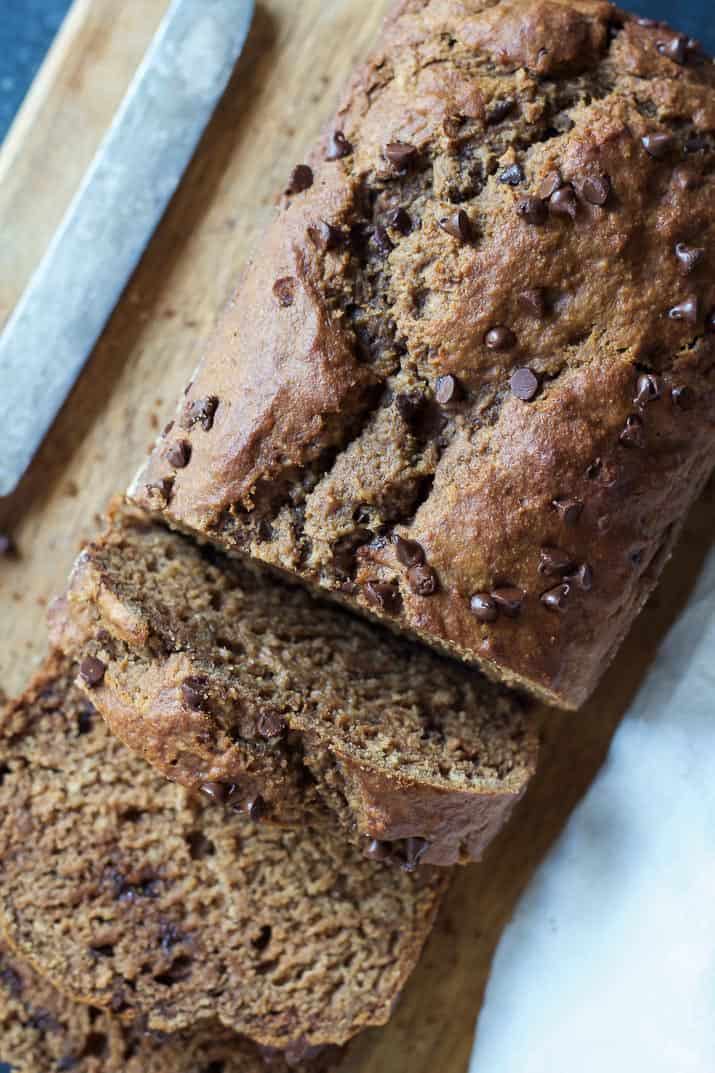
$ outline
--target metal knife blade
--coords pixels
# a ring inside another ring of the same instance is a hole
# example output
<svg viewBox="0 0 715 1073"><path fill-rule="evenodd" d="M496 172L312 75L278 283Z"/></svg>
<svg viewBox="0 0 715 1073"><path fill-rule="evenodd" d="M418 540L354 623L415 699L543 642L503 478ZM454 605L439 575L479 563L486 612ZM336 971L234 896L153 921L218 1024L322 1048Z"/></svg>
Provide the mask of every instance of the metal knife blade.
<svg viewBox="0 0 715 1073"><path fill-rule="evenodd" d="M108 320L177 187L230 76L248 34L254 10L254 0L173 0L81 185L47 251L0 336L0 496L13 492L66 398Z"/></svg>

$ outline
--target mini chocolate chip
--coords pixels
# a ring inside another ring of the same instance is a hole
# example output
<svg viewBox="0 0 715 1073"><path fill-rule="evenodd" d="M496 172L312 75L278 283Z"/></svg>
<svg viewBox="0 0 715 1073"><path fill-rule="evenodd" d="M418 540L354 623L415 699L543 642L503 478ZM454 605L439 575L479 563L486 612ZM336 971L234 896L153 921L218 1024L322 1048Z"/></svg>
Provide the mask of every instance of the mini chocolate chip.
<svg viewBox="0 0 715 1073"><path fill-rule="evenodd" d="M539 318L543 318L546 312L546 298L543 289L539 288L533 288L519 293L518 300L523 309L527 312Z"/></svg>
<svg viewBox="0 0 715 1073"><path fill-rule="evenodd" d="M527 367L522 367L515 370L511 376L510 381L510 390L513 395L523 401L527 402L532 400L536 395L539 389L539 381L535 374Z"/></svg>
<svg viewBox="0 0 715 1073"><path fill-rule="evenodd" d="M487 125L495 125L501 122L514 110L516 102L513 98L504 98L493 102L487 112L486 119Z"/></svg>
<svg viewBox="0 0 715 1073"><path fill-rule="evenodd" d="M505 168L498 177L500 182L513 186L517 186L525 180L525 174L522 167L517 163L513 163Z"/></svg>
<svg viewBox="0 0 715 1073"><path fill-rule="evenodd" d="M412 592L419 596L424 597L430 596L436 593L438 589L438 579L435 570L426 564L421 564L412 567L408 570L407 577L408 583Z"/></svg>
<svg viewBox="0 0 715 1073"><path fill-rule="evenodd" d="M537 195L539 199L546 200L562 186L562 180L560 174L556 171L552 170L543 178L537 190Z"/></svg>
<svg viewBox="0 0 715 1073"><path fill-rule="evenodd" d="M574 574L568 576L565 580L570 583L576 584L584 591L591 591L593 583L593 573L591 568L587 563L583 563L578 568Z"/></svg>
<svg viewBox="0 0 715 1073"><path fill-rule="evenodd" d="M103 661L93 656L87 656L80 662L79 669L79 675L85 684L90 688L94 688L100 685L104 679L107 667Z"/></svg>
<svg viewBox="0 0 715 1073"><path fill-rule="evenodd" d="M208 432L212 429L216 412L219 405L219 399L215 396L210 396L194 400L186 405L179 425L186 430L192 428L196 423L200 424L203 430Z"/></svg>
<svg viewBox="0 0 715 1073"><path fill-rule="evenodd" d="M670 152L674 145L674 140L672 135L664 132L653 132L642 137L641 140L643 146L648 155L656 159L661 159Z"/></svg>
<svg viewBox="0 0 715 1073"><path fill-rule="evenodd" d="M405 861L403 867L405 871L410 872L414 871L429 848L429 843L426 839L417 837L410 837L406 839L405 850Z"/></svg>
<svg viewBox="0 0 715 1073"><path fill-rule="evenodd" d="M389 859L392 855L390 844L386 842L375 839L371 839L368 843L365 849L364 856L374 861L383 862Z"/></svg>
<svg viewBox="0 0 715 1073"><path fill-rule="evenodd" d="M536 197L532 196L526 196L517 201L516 206L516 212L520 216L528 223L534 225L540 225L546 222L548 212L547 207L543 201Z"/></svg>
<svg viewBox="0 0 715 1073"><path fill-rule="evenodd" d="M585 177L581 182L580 187L580 192L583 199L588 203L599 206L603 206L608 199L611 189L610 177L606 174Z"/></svg>
<svg viewBox="0 0 715 1073"><path fill-rule="evenodd" d="M439 226L448 234L457 240L465 243L469 241L472 235L470 218L464 209L460 209L451 215L440 219Z"/></svg>
<svg viewBox="0 0 715 1073"><path fill-rule="evenodd" d="M668 317L674 320L685 321L692 324L696 324L698 319L699 311L699 305L697 297L691 297L671 308L668 312Z"/></svg>
<svg viewBox="0 0 715 1073"><path fill-rule="evenodd" d="M191 709L197 711L201 711L205 710L207 699L207 695L208 679L200 676L189 676L183 682L181 686L182 697L185 704Z"/></svg>
<svg viewBox="0 0 715 1073"><path fill-rule="evenodd" d="M283 277L275 281L273 288L273 293L282 307L289 307L293 305L295 294L295 288L296 282L293 277Z"/></svg>
<svg viewBox="0 0 715 1073"><path fill-rule="evenodd" d="M571 586L567 583L563 583L543 593L540 598L542 604L549 610L557 612L565 612L567 600L571 590Z"/></svg>
<svg viewBox="0 0 715 1073"><path fill-rule="evenodd" d="M235 798L238 788L235 783L224 783L215 781L211 781L200 785L200 791L209 797L216 803L222 805L227 805Z"/></svg>
<svg viewBox="0 0 715 1073"><path fill-rule="evenodd" d="M552 500L552 504L559 514L561 519L565 525L572 527L577 524L583 509L583 502L579 500L565 498Z"/></svg>
<svg viewBox="0 0 715 1073"><path fill-rule="evenodd" d="M293 195L304 191L310 188L313 184L314 178L312 169L307 165L303 164L299 164L292 171L286 191L286 195Z"/></svg>
<svg viewBox="0 0 715 1073"><path fill-rule="evenodd" d="M682 35L677 35L666 41L658 41L656 44L657 51L663 56L669 59L679 65L684 65L687 58L687 39Z"/></svg>
<svg viewBox="0 0 715 1073"><path fill-rule="evenodd" d="M691 410L695 403L695 399L693 391L687 386L677 386L671 389L671 396L673 404L679 409L685 411Z"/></svg>
<svg viewBox="0 0 715 1073"><path fill-rule="evenodd" d="M308 227L308 235L313 244L322 252L326 252L337 248L343 243L344 239L343 233L337 228L322 219L317 225Z"/></svg>
<svg viewBox="0 0 715 1073"><path fill-rule="evenodd" d="M507 326L501 325L497 325L487 331L484 338L484 342L488 349L495 350L504 350L509 349L516 344L516 337L512 331Z"/></svg>
<svg viewBox="0 0 715 1073"><path fill-rule="evenodd" d="M387 255L395 248L385 227L379 223L375 228L372 236L374 244L380 253Z"/></svg>
<svg viewBox="0 0 715 1073"><path fill-rule="evenodd" d="M363 590L366 600L372 605L388 613L395 613L399 610L401 603L401 595L396 584L374 580L366 582Z"/></svg>
<svg viewBox="0 0 715 1073"><path fill-rule="evenodd" d="M643 406L650 402L657 400L661 394L661 385L658 377L653 374L644 374L639 375L636 385L636 395L633 401L635 405Z"/></svg>
<svg viewBox="0 0 715 1073"><path fill-rule="evenodd" d="M414 163L417 157L417 150L415 146L404 142L396 141L391 142L384 146L383 153L386 159L398 170L404 170Z"/></svg>
<svg viewBox="0 0 715 1073"><path fill-rule="evenodd" d="M267 806L263 797L259 794L247 803L247 812L250 819L254 822L260 821L267 813Z"/></svg>
<svg viewBox="0 0 715 1073"><path fill-rule="evenodd" d="M516 617L520 611L523 603L525 594L521 589L511 586L504 586L493 590L490 594L491 598L497 605L500 610L510 617Z"/></svg>
<svg viewBox="0 0 715 1073"><path fill-rule="evenodd" d="M408 212L404 208L400 207L391 213L388 219L388 224L397 230L402 234L406 236L412 231L412 221Z"/></svg>
<svg viewBox="0 0 715 1073"><path fill-rule="evenodd" d="M678 242L675 246L675 254L681 266L686 273L692 272L703 256L705 251L702 247L696 247L688 246L682 242Z"/></svg>
<svg viewBox="0 0 715 1073"><path fill-rule="evenodd" d="M470 610L478 620L485 622L492 622L496 620L498 616L498 611L497 604L488 593L474 593L470 599Z"/></svg>
<svg viewBox="0 0 715 1073"><path fill-rule="evenodd" d="M405 567L410 568L421 565L425 562L425 553L423 548L417 541L406 539L397 534L393 534L392 541L395 547L395 553L398 560Z"/></svg>
<svg viewBox="0 0 715 1073"><path fill-rule="evenodd" d="M334 131L329 140L325 160L332 161L343 158L351 154L353 150L353 146L347 139L341 130Z"/></svg>
<svg viewBox="0 0 715 1073"><path fill-rule="evenodd" d="M565 184L555 191L550 198L548 202L549 211L553 214L567 216L574 220L577 214L577 201L573 186L570 184Z"/></svg>
<svg viewBox="0 0 715 1073"><path fill-rule="evenodd" d="M170 445L165 452L165 456L170 465L177 469L182 469L187 467L191 458L192 450L191 444L185 440L181 440Z"/></svg>
<svg viewBox="0 0 715 1073"><path fill-rule="evenodd" d="M575 564L572 557L565 550L552 546L545 546L540 549L540 560L538 568L538 572L543 576L564 576L574 569Z"/></svg>
<svg viewBox="0 0 715 1073"><path fill-rule="evenodd" d="M279 714L275 712L262 712L259 716L256 723L256 728L259 735L266 739L273 739L281 736L285 733L287 726L285 719Z"/></svg>
<svg viewBox="0 0 715 1073"><path fill-rule="evenodd" d="M447 406L460 400L463 396L463 391L457 379L452 374L447 374L437 378L435 385L435 399L440 406Z"/></svg>
<svg viewBox="0 0 715 1073"><path fill-rule="evenodd" d="M619 441L624 447L645 448L645 439L642 419L637 414L631 414L626 419L625 426L619 437Z"/></svg>

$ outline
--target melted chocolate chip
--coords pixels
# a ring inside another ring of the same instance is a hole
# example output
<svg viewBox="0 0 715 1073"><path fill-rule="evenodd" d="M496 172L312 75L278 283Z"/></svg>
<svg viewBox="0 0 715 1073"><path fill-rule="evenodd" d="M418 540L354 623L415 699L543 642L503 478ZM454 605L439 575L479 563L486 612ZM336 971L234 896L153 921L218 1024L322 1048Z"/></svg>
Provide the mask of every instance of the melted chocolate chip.
<svg viewBox="0 0 715 1073"><path fill-rule="evenodd" d="M656 42L656 48L659 53L670 60L679 65L685 65L687 58L687 39L682 35L677 35L667 40Z"/></svg>
<svg viewBox="0 0 715 1073"><path fill-rule="evenodd" d="M672 135L664 132L655 132L644 136L641 140L643 146L648 155L656 159L661 159L670 152L674 145L674 140Z"/></svg>
<svg viewBox="0 0 715 1073"><path fill-rule="evenodd" d="M179 425L186 430L191 429L195 424L200 424L203 430L207 432L212 429L216 412L219 405L219 399L215 396L210 396L192 401L186 405Z"/></svg>
<svg viewBox="0 0 715 1073"><path fill-rule="evenodd" d="M583 509L583 502L579 500L565 498L552 500L552 504L559 514L561 519L565 525L572 527L577 524Z"/></svg>
<svg viewBox="0 0 715 1073"><path fill-rule="evenodd" d="M513 186L517 186L525 180L525 174L522 167L518 163L513 163L505 168L498 177L500 182Z"/></svg>
<svg viewBox="0 0 715 1073"><path fill-rule="evenodd" d="M577 214L578 205L574 189L570 184L565 184L555 191L549 199L548 204L549 211L553 214L567 216L574 220Z"/></svg>
<svg viewBox="0 0 715 1073"><path fill-rule="evenodd" d="M247 813L250 819L254 822L260 821L267 813L267 804L262 796L259 794L247 803Z"/></svg>
<svg viewBox="0 0 715 1073"><path fill-rule="evenodd" d="M465 243L469 242L472 232L470 219L465 210L461 209L447 217L444 217L439 220L439 225L445 232L458 241Z"/></svg>
<svg viewBox="0 0 715 1073"><path fill-rule="evenodd" d="M699 305L697 297L691 297L671 308L668 313L668 317L674 320L685 321L691 324L696 324L698 320L699 310Z"/></svg>
<svg viewBox="0 0 715 1073"><path fill-rule="evenodd" d="M463 391L457 379L452 374L449 374L438 377L435 383L435 399L440 406L448 406L453 403L459 401L463 396Z"/></svg>
<svg viewBox="0 0 715 1073"><path fill-rule="evenodd" d="M504 586L493 590L490 594L491 598L502 612L510 617L516 617L520 611L523 603L525 594L521 589L511 586Z"/></svg>
<svg viewBox="0 0 715 1073"><path fill-rule="evenodd" d="M329 140L325 160L332 161L343 158L351 154L353 150L353 146L347 139L341 130L334 131Z"/></svg>
<svg viewBox="0 0 715 1073"><path fill-rule="evenodd" d="M517 201L516 206L516 213L528 223L534 225L541 225L545 223L548 213L545 203L539 198L532 196L526 196Z"/></svg>
<svg viewBox="0 0 715 1073"><path fill-rule="evenodd" d="M588 176L581 181L580 188L580 192L582 199L592 205L604 206L610 194L611 188L611 184L609 176L605 173L600 175Z"/></svg>
<svg viewBox="0 0 715 1073"><path fill-rule="evenodd" d="M638 376L636 387L636 394L634 400L634 404L642 407L651 402L660 398L661 392L661 385L658 377L653 374L644 373Z"/></svg>
<svg viewBox="0 0 715 1073"><path fill-rule="evenodd" d="M343 233L337 228L323 220L317 225L308 227L308 235L311 241L320 251L325 252L338 248L343 243L344 239Z"/></svg>
<svg viewBox="0 0 715 1073"><path fill-rule="evenodd" d="M417 837L410 837L406 839L405 848L405 860L403 866L404 870L408 872L414 871L429 848L429 843L426 839Z"/></svg>
<svg viewBox="0 0 715 1073"><path fill-rule="evenodd" d="M619 441L623 446L631 448L645 448L645 439L642 419L637 414L632 414L627 417L625 426L619 437Z"/></svg>
<svg viewBox="0 0 715 1073"><path fill-rule="evenodd" d="M546 299L544 291L539 288L533 288L519 293L518 298L519 303L524 310L529 313L540 319L544 317L546 312Z"/></svg>
<svg viewBox="0 0 715 1073"><path fill-rule="evenodd" d="M412 567L408 570L407 577L408 583L412 592L419 596L424 597L430 596L436 593L439 587L437 575L434 569L425 564L420 564Z"/></svg>
<svg viewBox="0 0 715 1073"><path fill-rule="evenodd" d="M259 735L268 740L277 738L283 735L287 728L286 720L279 714L275 712L262 712L259 716L256 723L256 728Z"/></svg>
<svg viewBox="0 0 715 1073"><path fill-rule="evenodd" d="M391 213L388 219L388 224L405 236L411 232L412 228L412 220L408 212L404 208L399 207Z"/></svg>
<svg viewBox="0 0 715 1073"><path fill-rule="evenodd" d="M203 783L200 787L201 792L212 799L216 803L220 805L228 805L234 800L238 791L238 786L234 783L225 783L214 781Z"/></svg>
<svg viewBox="0 0 715 1073"><path fill-rule="evenodd" d="M188 465L191 458L192 448L191 444L185 440L174 442L169 446L165 452L165 456L170 465L177 469L183 469Z"/></svg>
<svg viewBox="0 0 715 1073"><path fill-rule="evenodd" d="M702 258L705 252L703 248L689 246L679 241L675 246L675 254L684 272L689 273L693 271Z"/></svg>
<svg viewBox="0 0 715 1073"><path fill-rule="evenodd" d="M107 668L105 663L101 660L92 656L87 656L79 663L79 676L88 688L95 688L103 682Z"/></svg>
<svg viewBox="0 0 715 1073"><path fill-rule="evenodd" d="M515 345L517 340L515 334L507 326L501 325L497 325L487 331L484 338L484 342L488 349L495 350L504 350L509 349Z"/></svg>
<svg viewBox="0 0 715 1073"><path fill-rule="evenodd" d="M540 560L538 568L538 572L543 576L564 576L571 572L575 566L573 558L564 550L553 546L545 546L540 549Z"/></svg>
<svg viewBox="0 0 715 1073"><path fill-rule="evenodd" d="M281 306L286 308L292 306L295 298L295 288L296 282L293 277L283 277L275 281L273 288L273 293Z"/></svg>
<svg viewBox="0 0 715 1073"><path fill-rule="evenodd" d="M401 605L401 597L397 584L372 580L366 583L363 589L364 595L368 603L387 613L397 613Z"/></svg>
<svg viewBox="0 0 715 1073"><path fill-rule="evenodd" d="M671 391L671 398L674 405L677 409L684 411L690 410L694 407L695 399L693 391L688 386L676 386Z"/></svg>
<svg viewBox="0 0 715 1073"><path fill-rule="evenodd" d="M312 169L307 165L303 164L299 164L292 171L286 191L286 194L290 196L304 191L310 188L313 184L314 178Z"/></svg>
<svg viewBox="0 0 715 1073"><path fill-rule="evenodd" d="M543 593L540 598L541 602L548 610L556 612L562 612L566 610L567 601L572 587L567 583L563 583Z"/></svg>
<svg viewBox="0 0 715 1073"><path fill-rule="evenodd" d="M388 143L384 148L383 153L385 157L397 170L401 171L405 170L416 161L418 152L415 146L407 143L396 141Z"/></svg>
<svg viewBox="0 0 715 1073"><path fill-rule="evenodd" d="M364 854L367 858L375 861L382 862L386 861L392 857L392 851L389 843L375 839L371 839L368 843L365 849Z"/></svg>
<svg viewBox="0 0 715 1073"><path fill-rule="evenodd" d="M505 98L492 103L486 115L486 122L489 126L498 124L511 114L515 107L516 101L512 98Z"/></svg>
<svg viewBox="0 0 715 1073"><path fill-rule="evenodd" d="M496 620L498 616L498 608L496 603L492 597L487 593L474 593L470 599L470 610L479 621L486 622L492 622Z"/></svg>
<svg viewBox="0 0 715 1073"><path fill-rule="evenodd" d="M192 710L199 711L206 711L207 697L208 679L200 676L189 676L183 682L181 686L181 692L184 703Z"/></svg>
<svg viewBox="0 0 715 1073"><path fill-rule="evenodd" d="M527 367L523 367L515 370L510 379L510 390L513 395L523 401L527 402L532 400L538 392L539 388L539 381L535 374Z"/></svg>
<svg viewBox="0 0 715 1073"><path fill-rule="evenodd" d="M405 567L410 568L421 565L425 562L425 552L421 545L416 541L403 538L397 534L393 534L392 540L395 547L395 553L398 560Z"/></svg>

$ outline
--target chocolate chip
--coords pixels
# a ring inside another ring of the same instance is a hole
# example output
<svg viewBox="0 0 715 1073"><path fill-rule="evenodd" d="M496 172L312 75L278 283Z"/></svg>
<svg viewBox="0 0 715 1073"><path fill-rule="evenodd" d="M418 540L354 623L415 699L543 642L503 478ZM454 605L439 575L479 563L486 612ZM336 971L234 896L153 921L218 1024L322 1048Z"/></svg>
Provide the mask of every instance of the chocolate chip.
<svg viewBox="0 0 715 1073"><path fill-rule="evenodd" d="M561 612L565 611L568 598L572 587L567 583L563 583L543 593L540 598L542 604L549 610L557 612Z"/></svg>
<svg viewBox="0 0 715 1073"><path fill-rule="evenodd" d="M435 399L440 406L447 406L460 400L463 396L463 391L460 384L454 376L450 374L446 374L437 378L435 385Z"/></svg>
<svg viewBox="0 0 715 1073"><path fill-rule="evenodd" d="M87 687L94 688L100 685L104 679L107 667L103 661L93 656L87 656L80 662L79 669L79 675Z"/></svg>
<svg viewBox="0 0 715 1073"><path fill-rule="evenodd" d="M500 182L513 186L517 186L525 180L525 174L522 167L517 163L513 163L505 168L498 177Z"/></svg>
<svg viewBox="0 0 715 1073"><path fill-rule="evenodd" d="M183 416L180 421L180 426L187 430L191 428L196 424L200 424L203 430L207 432L212 429L216 412L219 405L219 399L215 396L209 396L205 398L194 400L186 405Z"/></svg>
<svg viewBox="0 0 715 1073"><path fill-rule="evenodd" d="M479 621L486 622L492 622L496 620L498 616L498 609L496 603L488 593L474 593L470 599L470 610Z"/></svg>
<svg viewBox="0 0 715 1073"><path fill-rule="evenodd" d="M656 42L656 50L663 56L669 59L679 65L684 65L687 58L687 39L682 35L676 35L668 40Z"/></svg>
<svg viewBox="0 0 715 1073"><path fill-rule="evenodd" d="M492 103L486 115L486 121L487 125L495 125L503 121L514 110L516 102L513 98L505 98Z"/></svg>
<svg viewBox="0 0 715 1073"><path fill-rule="evenodd" d="M392 541L395 547L395 553L398 560L405 567L410 568L421 565L425 562L425 552L421 545L416 541L403 538L397 534L393 534Z"/></svg>
<svg viewBox="0 0 715 1073"><path fill-rule="evenodd" d="M562 180L560 174L556 171L550 171L542 180L538 188L537 193L538 199L547 200L562 186Z"/></svg>
<svg viewBox="0 0 715 1073"><path fill-rule="evenodd" d="M520 216L528 223L534 225L542 225L546 221L548 213L545 203L537 197L529 196L520 199L516 204L516 212Z"/></svg>
<svg viewBox="0 0 715 1073"><path fill-rule="evenodd" d="M655 132L646 135L641 138L642 145L649 156L656 159L660 159L667 155L674 146L674 140L672 135L664 132Z"/></svg>
<svg viewBox="0 0 715 1073"><path fill-rule="evenodd" d="M254 822L260 821L267 813L267 806L263 797L259 794L247 803L247 812L250 819Z"/></svg>
<svg viewBox="0 0 715 1073"><path fill-rule="evenodd" d="M594 205L603 206L608 199L611 189L610 177L606 174L585 177L581 182L580 188L581 197L587 202Z"/></svg>
<svg viewBox="0 0 715 1073"><path fill-rule="evenodd" d="M379 224L374 229L372 237L374 244L380 253L387 255L393 250L394 246L385 227Z"/></svg>
<svg viewBox="0 0 715 1073"><path fill-rule="evenodd" d="M293 195L304 191L310 188L313 184L314 178L312 169L307 165L303 164L299 164L292 171L286 191L286 195Z"/></svg>
<svg viewBox="0 0 715 1073"><path fill-rule="evenodd" d="M695 397L693 392L688 386L676 386L671 391L671 398L673 403L677 409L685 411L691 410L694 406L695 402Z"/></svg>
<svg viewBox="0 0 715 1073"><path fill-rule="evenodd" d="M583 509L583 502L579 500L565 498L552 500L552 504L559 514L561 519L565 525L572 527L576 525L579 519Z"/></svg>
<svg viewBox="0 0 715 1073"><path fill-rule="evenodd" d="M325 160L332 161L343 158L351 154L353 150L353 146L347 139L341 130L334 131L329 140Z"/></svg>
<svg viewBox="0 0 715 1073"><path fill-rule="evenodd" d="M504 586L493 590L490 594L492 600L496 603L498 608L509 617L516 617L520 611L523 603L525 594L521 589L511 586Z"/></svg>
<svg viewBox="0 0 715 1073"><path fill-rule="evenodd" d="M565 184L553 193L548 202L549 211L553 214L567 216L574 220L577 214L577 201L574 189L570 184Z"/></svg>
<svg viewBox="0 0 715 1073"><path fill-rule="evenodd" d="M593 583L593 573L591 568L586 562L580 565L575 573L568 576L565 580L570 583L576 584L584 591L591 591Z"/></svg>
<svg viewBox="0 0 715 1073"><path fill-rule="evenodd" d="M691 154L705 152L708 150L709 146L707 139L700 135L695 135L687 138L684 144L684 150L686 154Z"/></svg>
<svg viewBox="0 0 715 1073"><path fill-rule="evenodd" d="M372 580L366 583L363 590L366 600L372 605L387 613L398 613L401 603L401 597L397 584Z"/></svg>
<svg viewBox="0 0 715 1073"><path fill-rule="evenodd" d="M202 711L206 710L207 698L208 679L200 676L189 676L183 682L181 686L181 690L183 701L191 710Z"/></svg>
<svg viewBox="0 0 715 1073"><path fill-rule="evenodd" d="M405 850L405 861L403 867L405 871L410 872L414 871L429 848L429 843L426 839L417 837L411 837L406 839Z"/></svg>
<svg viewBox="0 0 715 1073"><path fill-rule="evenodd" d="M679 241L675 246L675 254L681 266L685 273L691 273L702 258L705 252L703 248L689 246Z"/></svg>
<svg viewBox="0 0 715 1073"><path fill-rule="evenodd" d="M400 207L391 213L388 219L388 224L405 236L411 232L412 228L412 221L408 212L404 208Z"/></svg>
<svg viewBox="0 0 715 1073"><path fill-rule="evenodd" d="M224 783L215 781L211 781L200 785L200 791L211 799L216 803L222 805L226 805L232 802L235 798L238 788L235 783Z"/></svg>
<svg viewBox="0 0 715 1073"><path fill-rule="evenodd" d="M539 318L543 318L546 312L546 299L544 291L539 288L533 288L519 293L518 298L519 303L525 311Z"/></svg>
<svg viewBox="0 0 715 1073"><path fill-rule="evenodd" d="M279 714L275 712L262 712L259 716L256 723L256 728L259 735L266 739L274 739L283 735L287 728L286 720Z"/></svg>
<svg viewBox="0 0 715 1073"><path fill-rule="evenodd" d="M326 252L337 248L343 243L344 239L343 233L337 228L325 221L320 221L317 225L308 227L308 235L313 244L321 251Z"/></svg>
<svg viewBox="0 0 715 1073"><path fill-rule="evenodd" d="M661 385L658 377L653 374L644 374L639 375L636 385L636 395L633 401L635 405L643 406L660 398L661 392Z"/></svg>
<svg viewBox="0 0 715 1073"><path fill-rule="evenodd" d="M449 235L459 241L464 243L469 242L472 232L470 219L465 210L461 209L447 217L444 217L439 220L439 226Z"/></svg>
<svg viewBox="0 0 715 1073"><path fill-rule="evenodd" d="M531 401L536 395L539 389L539 382L535 374L527 367L522 367L515 370L511 376L510 381L510 389L513 395L523 401Z"/></svg>
<svg viewBox="0 0 715 1073"><path fill-rule="evenodd" d="M488 349L495 350L504 350L509 349L516 344L516 337L512 331L507 326L501 325L497 325L487 331L484 338L484 342Z"/></svg>
<svg viewBox="0 0 715 1073"><path fill-rule="evenodd" d="M699 310L699 305L697 297L691 297L671 308L668 312L668 317L674 320L685 321L691 324L696 324L698 320Z"/></svg>
<svg viewBox="0 0 715 1073"><path fill-rule="evenodd" d="M585 473L586 478L590 480L594 480L598 478L602 469L602 461L600 457L598 457L587 466Z"/></svg>
<svg viewBox="0 0 715 1073"><path fill-rule="evenodd" d="M374 861L383 862L389 859L392 855L392 851L389 843L375 839L371 839L366 846L364 853L365 857Z"/></svg>
<svg viewBox="0 0 715 1073"><path fill-rule="evenodd" d="M396 141L391 142L384 146L383 153L386 159L397 169L401 171L406 169L415 162L418 154L415 146L404 142Z"/></svg>
<svg viewBox="0 0 715 1073"><path fill-rule="evenodd" d="M408 583L412 592L419 596L424 597L430 596L436 593L439 587L437 575L434 569L425 564L412 566L408 571L407 576Z"/></svg>
<svg viewBox="0 0 715 1073"><path fill-rule="evenodd" d="M289 307L293 305L295 294L295 286L296 282L293 277L283 277L275 281L273 288L273 293L282 307Z"/></svg>
<svg viewBox="0 0 715 1073"><path fill-rule="evenodd" d="M187 440L182 440L174 443L169 446L166 451L165 456L170 465L177 469L183 469L188 465L191 458L192 448L191 444Z"/></svg>
<svg viewBox="0 0 715 1073"><path fill-rule="evenodd" d="M564 576L574 569L574 559L566 552L558 547L550 546L545 546L540 549L540 560L538 568L538 572L543 576Z"/></svg>
<svg viewBox="0 0 715 1073"><path fill-rule="evenodd" d="M623 446L631 448L645 448L645 439L642 419L637 414L631 414L626 419L625 426L619 437L619 441Z"/></svg>

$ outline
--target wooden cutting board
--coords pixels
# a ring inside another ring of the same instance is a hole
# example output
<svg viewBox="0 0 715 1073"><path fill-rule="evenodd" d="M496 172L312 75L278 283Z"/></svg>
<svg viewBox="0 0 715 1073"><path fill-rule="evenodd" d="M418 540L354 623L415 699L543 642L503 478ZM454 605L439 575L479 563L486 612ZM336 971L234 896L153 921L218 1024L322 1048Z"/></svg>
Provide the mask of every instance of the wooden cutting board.
<svg viewBox="0 0 715 1073"><path fill-rule="evenodd" d="M375 35L387 3L377 0L261 0L245 53L178 193L80 381L18 492L0 503L0 531L11 531L19 548L17 557L0 560L0 683L9 694L19 690L46 650L44 618L47 601L61 588L80 541L95 530L98 515L111 494L125 487L192 371L203 338L231 292L242 263L271 214L275 195L331 112L343 81ZM686 598L713 535L713 487L693 512L675 562L596 696L578 716L548 712L543 721L542 767L512 823L480 864L459 871L434 935L389 1027L367 1033L353 1045L343 1069L350 1073L465 1073L494 948L522 890L603 760L610 738L663 634ZM167 5L164 0L77 0L0 155L0 322L7 316L47 244Z"/></svg>

